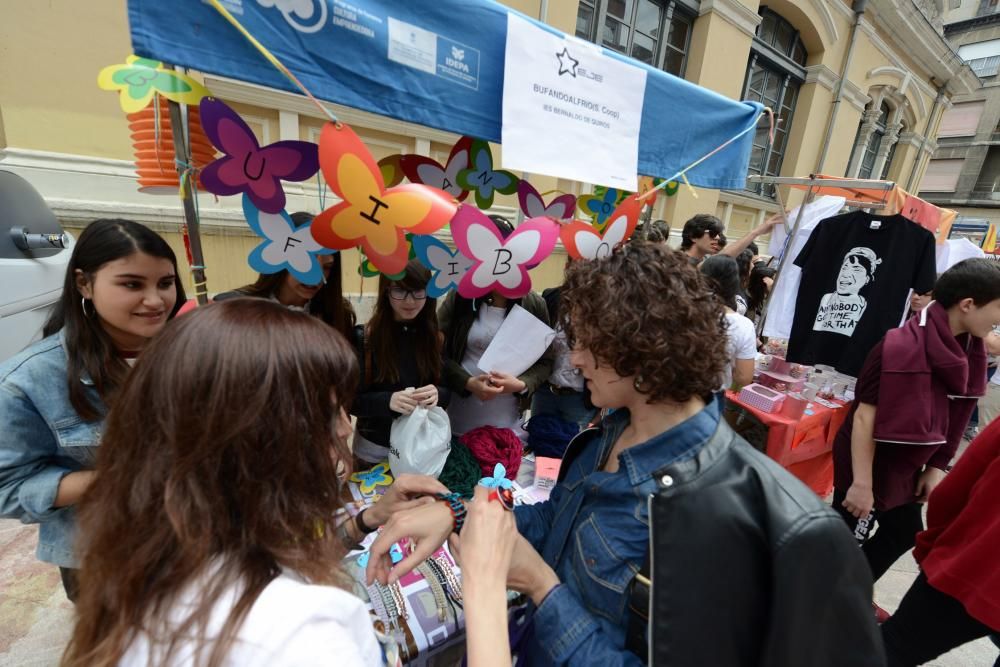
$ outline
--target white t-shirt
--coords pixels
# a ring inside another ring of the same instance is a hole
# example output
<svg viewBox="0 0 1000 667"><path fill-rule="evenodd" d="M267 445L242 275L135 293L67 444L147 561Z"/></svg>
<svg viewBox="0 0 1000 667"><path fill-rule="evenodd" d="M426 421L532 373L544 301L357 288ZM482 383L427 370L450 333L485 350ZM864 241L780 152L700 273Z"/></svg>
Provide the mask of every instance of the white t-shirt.
<svg viewBox="0 0 1000 667"><path fill-rule="evenodd" d="M721 388L729 389L733 382L733 376L736 360L752 360L756 358L757 348L756 343L757 339L754 325L752 321L746 317L735 312L726 312L727 336L727 353L729 360L729 364L724 371Z"/></svg>
<svg viewBox="0 0 1000 667"><path fill-rule="evenodd" d="M329 586L309 584L295 573L284 572L265 587L252 606L239 629L223 664L234 667L367 667L384 665L383 656L365 605L360 599L343 590ZM151 663L149 635L142 633L132 642L118 664L123 667L144 667ZM220 631L237 600L236 586L221 595L213 611L207 633L210 638ZM176 606L174 616L179 624L186 616L182 611L192 609L204 581L200 581L184 593ZM195 644L186 641L175 651L169 665L178 667L193 664Z"/></svg>

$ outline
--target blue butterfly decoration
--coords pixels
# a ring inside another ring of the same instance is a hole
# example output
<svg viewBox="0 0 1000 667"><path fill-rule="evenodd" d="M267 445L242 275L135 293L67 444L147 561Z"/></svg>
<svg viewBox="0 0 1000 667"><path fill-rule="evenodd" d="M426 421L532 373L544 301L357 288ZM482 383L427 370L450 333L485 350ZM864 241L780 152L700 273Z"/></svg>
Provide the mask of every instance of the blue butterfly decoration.
<svg viewBox="0 0 1000 667"><path fill-rule="evenodd" d="M432 272L432 279L428 284L426 290L429 297L438 298L457 288L458 284L474 263L458 250L453 250L440 240L430 235L417 235L412 238L412 247L419 261Z"/></svg>
<svg viewBox="0 0 1000 667"><path fill-rule="evenodd" d="M394 543L390 548L390 552L389 552L391 560L394 565L402 561L404 557L402 550L399 545ZM361 569L366 569L370 560L370 551L366 551L359 556L356 562Z"/></svg>
<svg viewBox="0 0 1000 667"><path fill-rule="evenodd" d="M479 485L487 488L500 489L513 489L513 484L510 480L506 478L506 470L502 463L497 463L494 469L493 476L480 479Z"/></svg>
<svg viewBox="0 0 1000 667"><path fill-rule="evenodd" d="M243 199L243 212L249 227L265 241L252 250L247 260L252 269L262 274L273 274L286 269L298 280L306 285L317 285L323 282L323 272L317 256L334 254L336 250L325 248L313 239L310 228L311 222L297 228L289 214L283 210L279 213L266 213L259 210L245 193Z"/></svg>

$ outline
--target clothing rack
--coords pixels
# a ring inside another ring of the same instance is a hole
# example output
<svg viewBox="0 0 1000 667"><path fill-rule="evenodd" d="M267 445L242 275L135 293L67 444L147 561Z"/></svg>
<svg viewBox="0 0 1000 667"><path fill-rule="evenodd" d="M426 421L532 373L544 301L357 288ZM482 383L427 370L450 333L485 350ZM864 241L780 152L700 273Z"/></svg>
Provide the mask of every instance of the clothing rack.
<svg viewBox="0 0 1000 667"><path fill-rule="evenodd" d="M894 182L862 179L843 179L813 176L805 177L785 177L752 175L747 178L749 183L781 186L786 185L806 188L806 195L799 209L795 222L789 230L787 216L783 222L788 235L785 248L793 247L795 238L799 231L805 207L812 202L818 190L824 187L834 187L856 196L847 205L857 208L884 208L890 192L897 186ZM757 334L760 336L767 318L770 298L782 275L787 259L787 252L782 252L772 284L772 288L765 299L762 315L757 325ZM864 191L876 191L881 193L881 201L864 201ZM786 208L779 189L775 188L775 192L784 218Z"/></svg>

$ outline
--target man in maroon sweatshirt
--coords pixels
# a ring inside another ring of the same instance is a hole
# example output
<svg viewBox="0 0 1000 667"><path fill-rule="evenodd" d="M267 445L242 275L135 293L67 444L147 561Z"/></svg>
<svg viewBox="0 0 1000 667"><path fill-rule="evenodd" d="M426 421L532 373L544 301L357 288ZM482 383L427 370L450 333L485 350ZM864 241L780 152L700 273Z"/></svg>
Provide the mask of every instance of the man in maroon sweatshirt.
<svg viewBox="0 0 1000 667"><path fill-rule="evenodd" d="M955 453L978 397L985 393L987 356L983 340L1000 321L1000 266L988 259L971 259L959 263L940 276L934 288L934 301L900 328L892 330L871 350L856 384L856 399L834 443L834 508L841 514L863 547L875 580L879 579L901 555L914 546L916 534L923 528L921 506L943 477ZM877 524L878 531L869 539L870 530Z"/></svg>

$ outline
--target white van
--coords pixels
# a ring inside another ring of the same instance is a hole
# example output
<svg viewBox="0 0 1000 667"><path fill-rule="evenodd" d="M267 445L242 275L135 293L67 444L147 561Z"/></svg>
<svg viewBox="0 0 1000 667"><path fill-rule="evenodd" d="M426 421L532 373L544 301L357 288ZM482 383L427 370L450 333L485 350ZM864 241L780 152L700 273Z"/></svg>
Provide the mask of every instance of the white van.
<svg viewBox="0 0 1000 667"><path fill-rule="evenodd" d="M61 295L74 240L61 227L57 219L40 195L26 180L10 172L0 170L0 361L5 360L42 337L42 328L53 306Z"/></svg>

